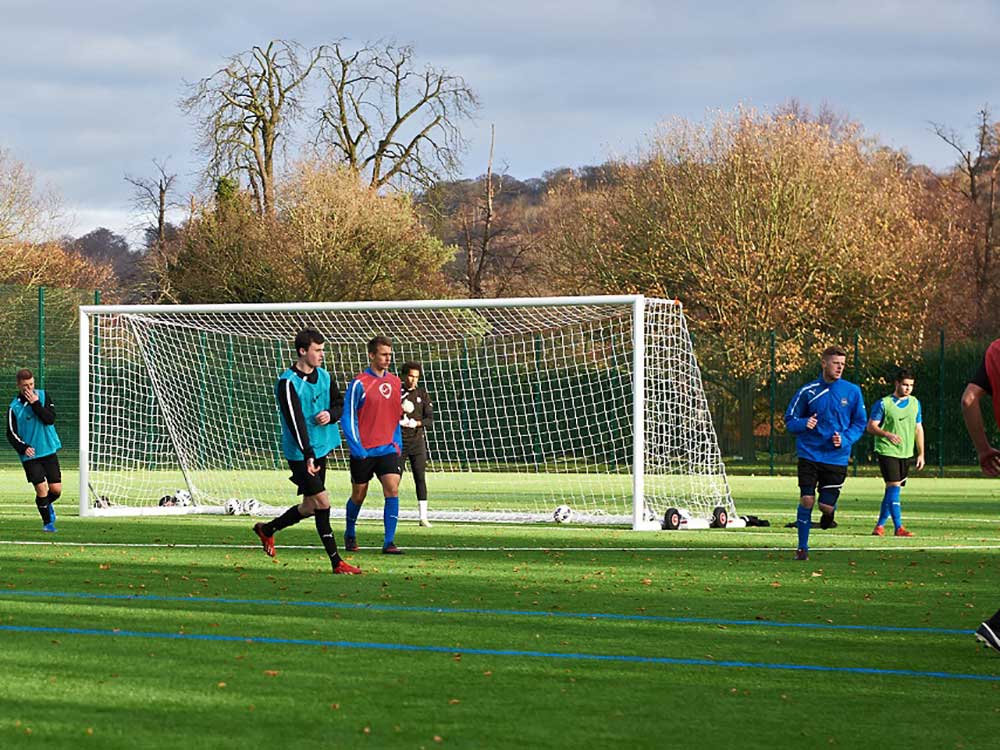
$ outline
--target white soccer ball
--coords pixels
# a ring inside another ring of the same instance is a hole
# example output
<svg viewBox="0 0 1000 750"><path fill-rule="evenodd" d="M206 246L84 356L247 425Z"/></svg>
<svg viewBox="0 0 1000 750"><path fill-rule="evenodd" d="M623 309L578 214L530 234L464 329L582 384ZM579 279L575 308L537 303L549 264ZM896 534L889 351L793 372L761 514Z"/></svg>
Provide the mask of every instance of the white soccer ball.
<svg viewBox="0 0 1000 750"><path fill-rule="evenodd" d="M237 498L231 498L225 501L224 508L225 513L229 515L235 515L242 512L242 502Z"/></svg>
<svg viewBox="0 0 1000 750"><path fill-rule="evenodd" d="M176 492L174 496L176 499L178 505L183 506L190 506L192 503L192 497L189 491L185 489L181 489Z"/></svg>
<svg viewBox="0 0 1000 750"><path fill-rule="evenodd" d="M242 512L248 515L256 515L260 510L260 503L254 498L248 498L242 502Z"/></svg>
<svg viewBox="0 0 1000 750"><path fill-rule="evenodd" d="M564 504L557 507L553 513L553 519L558 523L565 523L569 522L572 516L572 510L569 506Z"/></svg>
<svg viewBox="0 0 1000 750"><path fill-rule="evenodd" d="M402 400L402 409L406 414L410 414L414 412L415 407L413 403L407 399Z"/></svg>

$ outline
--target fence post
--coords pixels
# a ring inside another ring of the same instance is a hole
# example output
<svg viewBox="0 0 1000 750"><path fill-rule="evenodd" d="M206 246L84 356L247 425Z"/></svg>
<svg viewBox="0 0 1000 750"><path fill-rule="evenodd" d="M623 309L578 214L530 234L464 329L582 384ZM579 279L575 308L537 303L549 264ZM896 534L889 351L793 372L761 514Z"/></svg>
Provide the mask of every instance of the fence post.
<svg viewBox="0 0 1000 750"><path fill-rule="evenodd" d="M774 435L775 423L776 391L776 333L773 328L770 332L770 375L769 398L769 475L774 477L775 471L775 439Z"/></svg>
<svg viewBox="0 0 1000 750"><path fill-rule="evenodd" d="M234 385L235 356L234 352L233 336L227 336L226 359L226 387L227 409L231 415L236 413ZM227 462L227 468L231 470L234 466L234 453L233 430L226 430Z"/></svg>
<svg viewBox="0 0 1000 750"><path fill-rule="evenodd" d="M45 287L41 285L38 289L38 361L37 384L39 389L45 389L45 362L46 358L45 349Z"/></svg>
<svg viewBox="0 0 1000 750"><path fill-rule="evenodd" d="M81 358L88 357L90 373L99 373L101 364L100 357L100 347L101 343L99 326L96 321L100 318L94 317L93 329L88 334L90 352L80 352ZM94 434L97 434L100 424L100 395L95 391L92 396L88 393L87 397L93 400L89 418L93 423ZM94 292L94 305L101 305L101 291L97 288ZM81 328L85 323L89 326L88 319L81 315ZM91 381L92 376L88 380L88 389Z"/></svg>
<svg viewBox="0 0 1000 750"><path fill-rule="evenodd" d="M541 381L541 374L544 366L543 361L544 357L542 335L537 332L533 338L533 366L532 371L533 381L532 385L533 393L533 421L532 440L535 463L541 462L543 455L541 428L543 408L543 401Z"/></svg>
<svg viewBox="0 0 1000 750"><path fill-rule="evenodd" d="M464 390L466 381L463 379L462 384L460 416L461 429L465 435L471 434L471 421L468 408L468 399L466 398ZM462 371L467 374L470 373L470 359L469 348L467 339L463 337L462 344ZM468 453L467 441L461 440L460 458L462 471L470 471L471 469Z"/></svg>
<svg viewBox="0 0 1000 750"><path fill-rule="evenodd" d="M944 390L945 336L944 328L939 330L939 371L938 376L939 380L938 407L938 477L943 479L944 473L944 420L945 398Z"/></svg>

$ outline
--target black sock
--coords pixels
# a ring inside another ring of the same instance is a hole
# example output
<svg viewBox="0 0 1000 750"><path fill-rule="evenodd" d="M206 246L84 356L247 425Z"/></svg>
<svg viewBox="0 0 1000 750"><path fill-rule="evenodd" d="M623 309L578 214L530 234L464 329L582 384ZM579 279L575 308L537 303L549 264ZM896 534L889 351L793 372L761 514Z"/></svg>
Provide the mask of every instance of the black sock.
<svg viewBox="0 0 1000 750"><path fill-rule="evenodd" d="M43 524L47 524L51 523L51 514L49 506L50 502L48 496L41 497L37 495L35 500L37 509L41 517Z"/></svg>
<svg viewBox="0 0 1000 750"><path fill-rule="evenodd" d="M337 545L330 522L330 508L324 509L317 509L314 514L316 528L321 540L333 566L337 565L341 559L339 555Z"/></svg>
<svg viewBox="0 0 1000 750"><path fill-rule="evenodd" d="M263 528L267 536L273 536L276 531L289 527L300 522L303 518L299 512L298 506L292 506L280 516L272 521L264 524Z"/></svg>

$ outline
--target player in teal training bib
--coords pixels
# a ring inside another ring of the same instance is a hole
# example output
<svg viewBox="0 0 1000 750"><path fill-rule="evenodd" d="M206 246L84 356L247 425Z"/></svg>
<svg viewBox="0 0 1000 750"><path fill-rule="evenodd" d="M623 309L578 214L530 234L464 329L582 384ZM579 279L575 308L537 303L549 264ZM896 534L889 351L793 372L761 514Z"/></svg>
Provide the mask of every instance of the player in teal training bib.
<svg viewBox="0 0 1000 750"><path fill-rule="evenodd" d="M22 368L15 375L18 394L9 404L7 424L7 440L19 455L27 480L35 488L35 503L43 524L43 531L55 532L56 513L53 504L61 495L62 486L61 473L57 452L62 446L54 425L56 416L55 407L45 390L36 390L32 371Z"/></svg>

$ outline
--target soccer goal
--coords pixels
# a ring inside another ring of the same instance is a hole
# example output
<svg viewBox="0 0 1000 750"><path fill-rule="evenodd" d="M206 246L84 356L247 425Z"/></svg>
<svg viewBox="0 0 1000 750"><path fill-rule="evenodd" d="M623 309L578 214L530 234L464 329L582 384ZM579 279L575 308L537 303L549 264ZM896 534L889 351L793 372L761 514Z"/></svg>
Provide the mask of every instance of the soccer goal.
<svg viewBox="0 0 1000 750"><path fill-rule="evenodd" d="M291 343L300 328L314 326L326 337L326 367L342 392L352 377L367 366L366 341L378 334L393 338L394 369L409 359L419 361L434 410L434 423L426 430L431 518L446 520L619 524L638 529L716 524L735 521L735 510L681 304L634 295L601 297L235 305L81 306L80 487L81 515L258 511L266 515L287 507L296 497L280 447L280 423L273 396L274 380L296 357ZM327 483L336 516L350 492L346 446L329 456ZM401 485L401 517L417 517L412 482L405 473ZM365 513L382 517L377 485L370 490Z"/></svg>

